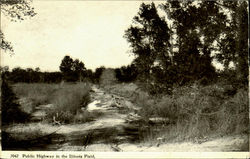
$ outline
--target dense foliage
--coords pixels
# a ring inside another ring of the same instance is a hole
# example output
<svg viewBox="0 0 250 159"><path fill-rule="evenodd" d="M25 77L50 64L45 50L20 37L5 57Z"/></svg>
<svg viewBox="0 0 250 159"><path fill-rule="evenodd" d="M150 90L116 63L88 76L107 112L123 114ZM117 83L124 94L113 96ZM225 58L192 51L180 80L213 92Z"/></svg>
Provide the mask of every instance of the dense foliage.
<svg viewBox="0 0 250 159"><path fill-rule="evenodd" d="M135 57L133 62L138 70L138 79L144 82L149 89L159 89L154 86L160 86L162 90L171 90L174 85L186 85L197 81L202 84L208 84L215 81L220 73L224 74L224 72L217 73L213 63L220 62L223 66L225 72L235 72L235 79L238 83L247 84L248 80L248 72L247 35L248 30L247 11L247 1L182 1L168 1L159 5L160 9L165 12L166 17L160 17L158 10L154 3L148 4L141 3L138 14L133 18L133 23L125 32L125 37L130 44L132 53ZM119 77L121 71L117 71Z"/></svg>
<svg viewBox="0 0 250 159"><path fill-rule="evenodd" d="M36 68L35 70L31 68L23 69L19 67L13 68L10 72L8 68L4 67L5 68L1 68L1 73L5 75L5 76L10 82L15 83L21 82L24 83L57 83L61 82L62 78L62 74L59 72L41 72L39 68Z"/></svg>
<svg viewBox="0 0 250 159"><path fill-rule="evenodd" d="M24 69L20 67L13 68L11 71L8 66L0 67L1 72L9 82L16 83L20 82L23 83L59 83L64 80L64 81L69 82L78 82L87 81L95 83L99 83L99 80L103 71L106 67L102 66L98 68L93 72L91 69L86 69L83 62L79 61L78 59L74 60L69 56L65 56L62 61L60 67L61 72L42 72L38 67L34 69L30 68Z"/></svg>
<svg viewBox="0 0 250 159"><path fill-rule="evenodd" d="M118 81L123 82L130 82L135 81L136 77L137 77L138 73L136 66L133 64L127 66L123 66L120 68L116 68L115 71L115 75Z"/></svg>
<svg viewBox="0 0 250 159"><path fill-rule="evenodd" d="M132 64L115 69L116 79L121 82L128 82L139 81L144 83L147 88L151 89L151 92L157 93L162 92L171 92L174 86L185 85L198 81L202 84L208 84L215 81L219 75L230 72L235 75L232 80L244 84L248 84L248 25L247 14L248 12L247 1L168 1L157 6L153 3L141 4L138 14L134 16L132 25L126 30L124 36L130 44L132 53L135 57ZM99 84L101 75L105 67L96 68L95 72L86 68L83 62L77 59L73 60L70 56L65 56L62 61L60 67L60 72L41 72L38 68L34 70L30 68L25 69L19 68L15 68L11 71L7 70L2 70L11 82L26 82L28 83L37 82L55 83L63 80L73 82L86 80ZM35 16L34 10L28 5L27 9L17 13L13 12L12 18L21 20L26 16ZM13 4L8 1L1 1L3 8L26 4L30 4L25 1L13 1ZM218 73L214 66L215 62L220 62L224 67L223 71ZM9 43L2 41L1 46L10 47ZM159 14L159 10L164 12ZM1 32L1 37L5 36Z"/></svg>
<svg viewBox="0 0 250 159"><path fill-rule="evenodd" d="M2 125L6 125L10 123L17 122L24 122L28 120L29 119L29 115L24 112L20 109L20 106L17 100L19 100L18 99L7 82L3 75L2 76L1 93L1 103L2 121Z"/></svg>
<svg viewBox="0 0 250 159"><path fill-rule="evenodd" d="M60 71L61 71L63 75L63 79L66 81L78 81L76 80L82 81L82 79L86 71L86 70L85 66L83 62L79 61L79 59L74 60L69 56L65 56L62 61L60 67Z"/></svg>

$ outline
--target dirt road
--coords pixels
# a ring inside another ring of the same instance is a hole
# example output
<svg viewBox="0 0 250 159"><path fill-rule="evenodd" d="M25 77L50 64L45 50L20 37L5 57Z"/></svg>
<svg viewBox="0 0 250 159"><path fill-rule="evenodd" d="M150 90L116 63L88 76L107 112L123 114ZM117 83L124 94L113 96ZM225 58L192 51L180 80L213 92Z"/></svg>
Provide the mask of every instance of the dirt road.
<svg viewBox="0 0 250 159"><path fill-rule="evenodd" d="M93 102L88 105L87 110L91 112L98 111L104 113L94 121L83 124L73 125L67 125L61 126L57 134L64 136L64 140L61 144L56 146L56 150L64 150L99 151L240 151L248 146L248 136L242 136L242 135L217 138L212 139L205 142L199 143L190 142L174 143L163 143L159 144L139 143L139 125L134 124L133 120L137 120L140 118L137 114L133 113L140 108L138 108L130 102L123 98L113 94L108 94L94 86L92 89L91 97ZM47 147L54 149L52 145L52 147Z"/></svg>
<svg viewBox="0 0 250 159"><path fill-rule="evenodd" d="M101 115L93 121L81 124L67 125L57 126L57 128L53 127L45 129L51 132L57 129L51 144L47 145L46 149L51 150L64 150L71 151L75 150L98 151L123 151L117 145L128 143L134 144L139 141L138 125L129 123L129 121L137 119L134 110L139 109L129 101L125 101L123 97L119 97L116 95L108 94L94 86L93 85L91 93L91 97L92 101L85 109L91 113L96 112L100 112Z"/></svg>
<svg viewBox="0 0 250 159"><path fill-rule="evenodd" d="M140 133L143 133L141 127L140 122L135 122L141 119L135 112L140 111L140 109L124 98L113 94L107 93L101 89L93 85L91 93L91 103L84 109L90 112L99 112L100 116L93 121L81 124L53 126L51 124L37 123L31 123L30 125L34 124L47 134L54 132L50 137L49 141L42 144L38 144L37 146L25 147L25 150L42 150L48 150L71 151L235 151L248 150L248 143L249 139L247 135L239 135L210 139L207 141L201 143L187 142L169 143L166 141L162 143L150 143L140 142Z"/></svg>

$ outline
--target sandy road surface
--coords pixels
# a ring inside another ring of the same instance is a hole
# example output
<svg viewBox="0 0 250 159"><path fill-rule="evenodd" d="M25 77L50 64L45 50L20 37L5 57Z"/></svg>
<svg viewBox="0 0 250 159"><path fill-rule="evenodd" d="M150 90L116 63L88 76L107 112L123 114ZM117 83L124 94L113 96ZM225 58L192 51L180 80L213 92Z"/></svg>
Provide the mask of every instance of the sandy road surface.
<svg viewBox="0 0 250 159"><path fill-rule="evenodd" d="M207 141L201 143L187 142L169 143L167 142L155 144L145 143L139 143L139 125L130 122L139 118L135 113L139 108L135 106L129 101L122 97L112 94L107 93L93 85L91 93L91 97L92 101L85 109L90 112L101 112L101 115L93 121L80 124L69 125L53 126L48 124L38 123L30 123L30 126L35 125L46 134L53 132L55 132L51 138L50 142L44 145L38 145L37 147L33 147L25 148L25 150L40 150L42 146L43 146L43 150L78 151L151 151L149 152L158 151L209 151L237 151L248 150L249 139L247 135L239 135L210 139ZM18 126L14 129L17 130ZM19 128L23 130L23 127Z"/></svg>
<svg viewBox="0 0 250 159"><path fill-rule="evenodd" d="M92 94L93 102L88 105L87 110L91 112L92 111L100 111L104 113L101 117L91 122L83 124L68 126L61 126L61 129L56 133L65 135L71 142L66 142L67 143L62 144L58 150L62 150L101 151L240 151L243 149L248 149L249 139L247 135L240 135L217 138L212 139L202 143L187 142L169 143L166 142L161 144L156 145L152 145L145 143L140 143L136 142L139 141L136 126L129 124L127 121L131 114L136 116L131 109L129 114L127 113L123 113L119 110L126 109L131 108L132 104L127 101L124 102L124 99L115 95L108 94L94 86L92 89L93 90ZM85 141L86 133L91 136L89 143L84 143ZM78 141L73 143L74 139ZM75 138L73 137L75 134Z"/></svg>

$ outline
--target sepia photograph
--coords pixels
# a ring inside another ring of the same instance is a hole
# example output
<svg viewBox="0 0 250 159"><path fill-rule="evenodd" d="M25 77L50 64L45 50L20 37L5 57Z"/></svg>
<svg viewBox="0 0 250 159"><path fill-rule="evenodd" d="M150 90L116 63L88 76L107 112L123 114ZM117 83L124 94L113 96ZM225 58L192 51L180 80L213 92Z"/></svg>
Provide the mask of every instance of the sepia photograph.
<svg viewBox="0 0 250 159"><path fill-rule="evenodd" d="M223 0L191 0L139 1L133 0L127 1L53 0L1 0L1 26L0 30L1 44L1 59L0 63L1 77L1 151L38 151L119 152L249 152L249 63L248 52L249 48L248 29L249 12L248 1L244 0L229 1Z"/></svg>

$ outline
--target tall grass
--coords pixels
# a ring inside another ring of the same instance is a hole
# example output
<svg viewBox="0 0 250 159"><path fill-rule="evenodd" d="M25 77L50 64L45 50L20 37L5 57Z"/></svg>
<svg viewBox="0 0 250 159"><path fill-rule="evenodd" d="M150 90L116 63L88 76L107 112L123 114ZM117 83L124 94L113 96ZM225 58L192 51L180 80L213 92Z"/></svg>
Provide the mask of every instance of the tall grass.
<svg viewBox="0 0 250 159"><path fill-rule="evenodd" d="M63 85L57 84L53 84L33 83L35 84L18 83L13 86L15 92L19 98L25 98L29 101L31 101L31 104L23 104L30 108L34 110L34 108L40 105L47 104L53 104L52 108L47 110L46 120L50 122L54 120L58 121L62 123L69 123L75 121L79 121L84 122L90 120L90 118L93 118L93 115L87 112L81 111L81 108L87 106L90 100L89 92L91 88L89 83L66 83Z"/></svg>
<svg viewBox="0 0 250 159"><path fill-rule="evenodd" d="M58 84L54 84L36 83L29 84L25 83L16 83L18 84L14 84L13 87L14 92L16 93L19 98L26 98L31 101L32 101L33 106L35 106L43 104L48 104L50 95L56 91L56 90L60 89L60 85Z"/></svg>
<svg viewBox="0 0 250 159"><path fill-rule="evenodd" d="M86 118L90 116L88 112L84 112L80 109L87 106L87 105L90 101L89 90L90 92L90 87L89 85L78 83L80 84L77 84L67 85L53 93L50 99L50 103L54 105L53 109L49 111L47 117L51 120L54 116L55 120L65 123L69 123L77 119L77 121L87 121L87 119Z"/></svg>
<svg viewBox="0 0 250 159"><path fill-rule="evenodd" d="M144 100L145 105L142 105L142 116L159 116L169 118L173 124L169 126L169 130L162 134L165 138L178 140L193 139L198 137L202 137L214 135L222 135L247 132L248 128L248 89L239 89L236 94L232 95L226 95L224 86L220 86L216 85L212 85L204 87L185 87L179 88L175 90L173 96L164 96L154 104L151 102L145 102L150 99L146 98Z"/></svg>
<svg viewBox="0 0 250 159"><path fill-rule="evenodd" d="M159 137L161 137L168 141L173 140L177 141L188 140L192 140L196 138L203 138L209 136L214 136L231 134L244 133L248 132L248 120L249 110L248 106L249 102L248 95L248 88L235 88L231 85L218 83L206 86L195 84L189 86L177 87L173 89L172 95L167 95L160 97L150 95L140 90L138 90L129 98L134 104L141 107L141 110L137 113L142 117L144 122L144 126L148 127L146 131L141 128L141 140L145 141L146 140L151 141L155 140ZM160 117L165 119L169 119L169 123L158 125L147 125L147 121L153 117ZM119 90L121 92L128 93L120 85Z"/></svg>

